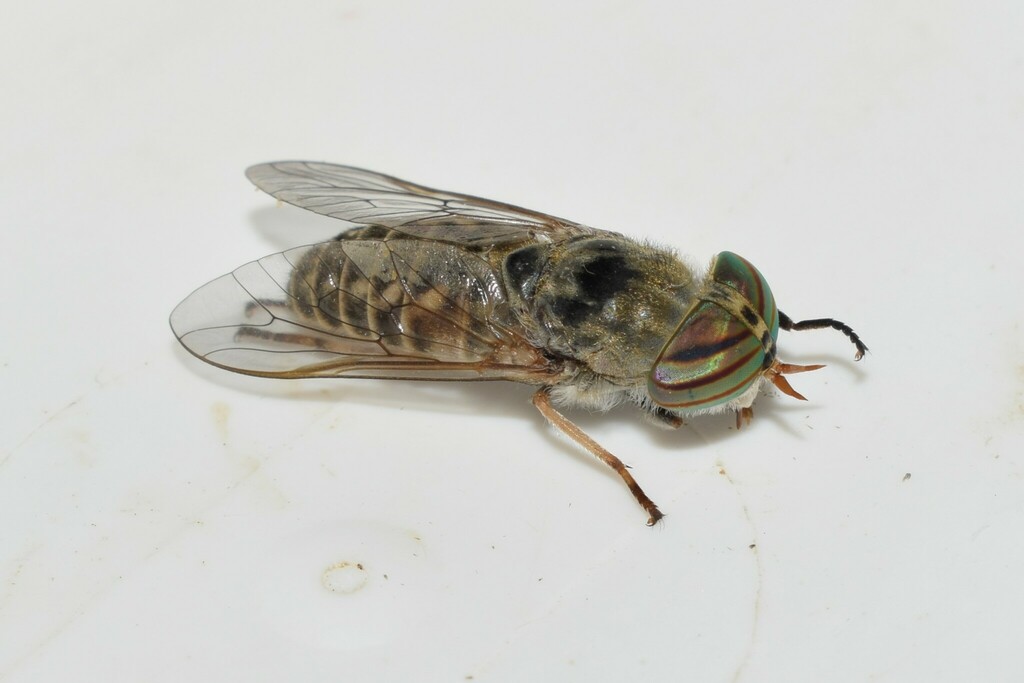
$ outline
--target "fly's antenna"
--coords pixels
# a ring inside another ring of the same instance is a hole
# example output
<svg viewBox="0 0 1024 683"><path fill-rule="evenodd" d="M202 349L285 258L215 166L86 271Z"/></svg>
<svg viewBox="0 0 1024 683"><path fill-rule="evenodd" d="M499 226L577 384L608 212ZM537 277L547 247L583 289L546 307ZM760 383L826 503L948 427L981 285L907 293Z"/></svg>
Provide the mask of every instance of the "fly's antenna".
<svg viewBox="0 0 1024 683"><path fill-rule="evenodd" d="M842 332L855 346L857 350L855 360L860 360L868 350L868 348L850 326L840 321L828 318L807 320L795 322L780 310L779 313L779 327L788 331L795 331L830 328Z"/></svg>

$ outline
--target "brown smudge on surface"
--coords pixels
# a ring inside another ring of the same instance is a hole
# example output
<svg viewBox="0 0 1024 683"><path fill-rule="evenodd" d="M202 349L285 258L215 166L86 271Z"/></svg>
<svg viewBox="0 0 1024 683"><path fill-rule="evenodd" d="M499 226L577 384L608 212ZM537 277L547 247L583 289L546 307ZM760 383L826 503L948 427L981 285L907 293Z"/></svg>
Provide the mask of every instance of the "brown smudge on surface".
<svg viewBox="0 0 1024 683"><path fill-rule="evenodd" d="M218 435L223 444L227 445L228 437L228 422L230 415L230 407L225 403L221 401L217 401L212 404L210 409Z"/></svg>
<svg viewBox="0 0 1024 683"><path fill-rule="evenodd" d="M330 592L341 594L351 594L357 592L367 584L369 576L362 563L345 561L341 561L328 566L321 575L321 583Z"/></svg>

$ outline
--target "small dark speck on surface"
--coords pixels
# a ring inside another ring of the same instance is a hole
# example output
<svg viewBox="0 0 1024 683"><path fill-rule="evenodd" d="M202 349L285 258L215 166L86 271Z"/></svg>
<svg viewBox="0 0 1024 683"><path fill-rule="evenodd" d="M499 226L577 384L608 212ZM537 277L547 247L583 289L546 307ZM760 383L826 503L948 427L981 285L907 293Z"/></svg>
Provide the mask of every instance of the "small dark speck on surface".
<svg viewBox="0 0 1024 683"><path fill-rule="evenodd" d="M910 479L912 475L908 472L906 473L905 473L902 479L902 481L906 481Z"/></svg>

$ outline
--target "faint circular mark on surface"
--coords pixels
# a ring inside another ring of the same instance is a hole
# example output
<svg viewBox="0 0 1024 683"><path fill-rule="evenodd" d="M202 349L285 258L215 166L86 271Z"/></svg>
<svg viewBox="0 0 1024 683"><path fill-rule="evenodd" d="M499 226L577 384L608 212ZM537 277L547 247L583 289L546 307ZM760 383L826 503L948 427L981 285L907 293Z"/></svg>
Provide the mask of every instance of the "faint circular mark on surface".
<svg viewBox="0 0 1024 683"><path fill-rule="evenodd" d="M328 566L321 575L321 583L329 591L340 594L352 594L365 586L369 578L369 574L362 563L343 561Z"/></svg>
<svg viewBox="0 0 1024 683"><path fill-rule="evenodd" d="M274 553L261 554L251 578L253 605L261 623L267 625L275 635L306 648L349 652L400 641L434 620L443 607L439 565L418 530L368 520L344 520L329 524L297 525L273 537Z"/></svg>

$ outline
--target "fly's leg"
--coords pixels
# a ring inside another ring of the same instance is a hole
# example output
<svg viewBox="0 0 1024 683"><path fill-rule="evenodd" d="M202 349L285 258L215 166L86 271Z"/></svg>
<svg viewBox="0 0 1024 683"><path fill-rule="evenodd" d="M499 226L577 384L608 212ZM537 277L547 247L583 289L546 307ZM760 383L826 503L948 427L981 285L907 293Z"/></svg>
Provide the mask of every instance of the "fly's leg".
<svg viewBox="0 0 1024 683"><path fill-rule="evenodd" d="M807 320L796 322L779 310L779 325L783 330L794 331L830 328L841 332L848 337L857 349L855 360L860 360L868 350L868 349L851 327L840 321L828 318Z"/></svg>
<svg viewBox="0 0 1024 683"><path fill-rule="evenodd" d="M748 426L751 422L753 417L753 411L752 407L746 407L735 410L736 428L738 431L744 424Z"/></svg>
<svg viewBox="0 0 1024 683"><path fill-rule="evenodd" d="M243 341L249 339L253 339L267 341L284 344L289 344L322 349L327 348L322 340L312 336L290 333L271 333L257 327L239 327L234 337L236 341Z"/></svg>
<svg viewBox="0 0 1024 683"><path fill-rule="evenodd" d="M318 309L308 304L302 303L295 300L276 300L262 299L249 302L245 308L246 317L250 317L260 311L268 313L275 318L288 322L294 323L294 316L297 312L300 317L308 319L314 318ZM268 341L276 343L297 345L325 349L323 341L311 335L293 333L269 332L258 326L240 326L235 335L235 341L250 339ZM293 314L291 317L284 314Z"/></svg>
<svg viewBox="0 0 1024 683"><path fill-rule="evenodd" d="M679 429L684 423L683 419L677 415L659 406L654 408L652 415L659 425L672 429Z"/></svg>
<svg viewBox="0 0 1024 683"><path fill-rule="evenodd" d="M649 515L648 526L656 524L663 516L657 506L643 491L629 472L623 462L601 446L587 435L582 430L553 407L550 401L549 389L545 387L540 389L533 395L532 402L549 422L563 433L614 470L622 479L637 501Z"/></svg>

